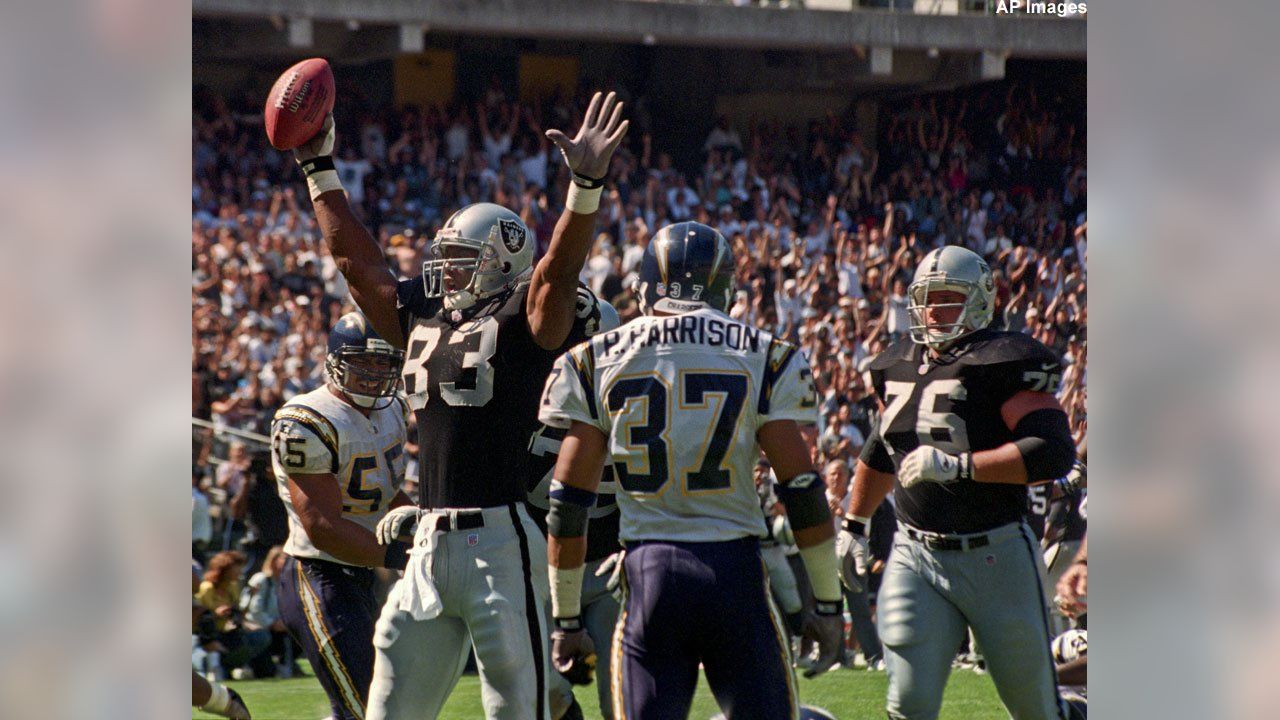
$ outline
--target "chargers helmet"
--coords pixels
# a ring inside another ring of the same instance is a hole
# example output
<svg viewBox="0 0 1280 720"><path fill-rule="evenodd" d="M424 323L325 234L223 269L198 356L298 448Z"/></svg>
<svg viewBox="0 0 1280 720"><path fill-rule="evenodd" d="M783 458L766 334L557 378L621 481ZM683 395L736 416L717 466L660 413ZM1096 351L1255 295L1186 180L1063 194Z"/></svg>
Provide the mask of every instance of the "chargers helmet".
<svg viewBox="0 0 1280 720"><path fill-rule="evenodd" d="M1073 628L1067 630L1053 639L1051 643L1051 651L1054 662L1058 664L1063 664L1077 659L1082 656L1087 655L1087 631Z"/></svg>
<svg viewBox="0 0 1280 720"><path fill-rule="evenodd" d="M677 314L709 307L725 312L729 306L733 291L734 257L728 241L715 229L697 222L681 222L664 227L657 232L646 249L640 263L637 292L642 309L647 314L662 312Z"/></svg>
<svg viewBox="0 0 1280 720"><path fill-rule="evenodd" d="M378 337L363 314L354 311L341 317L329 334L325 370L328 380L357 406L364 408L373 408L379 399L394 397L404 360L404 352Z"/></svg>
<svg viewBox="0 0 1280 720"><path fill-rule="evenodd" d="M514 286L529 275L534 253L534 239L532 233L516 213L494 203L475 203L462 208L448 219L429 247L427 259L423 264L424 289L427 298L443 297L446 309L466 310L479 301L496 295Z"/></svg>
<svg viewBox="0 0 1280 720"><path fill-rule="evenodd" d="M920 263L908 288L908 306L911 340L938 349L968 333L984 328L991 323L994 310L994 280L988 265L978 254L959 246L945 246L929 252ZM954 323L931 324L928 319L929 308L958 307L962 310ZM954 291L964 294L965 299L962 303L928 304L929 293L938 290Z"/></svg>

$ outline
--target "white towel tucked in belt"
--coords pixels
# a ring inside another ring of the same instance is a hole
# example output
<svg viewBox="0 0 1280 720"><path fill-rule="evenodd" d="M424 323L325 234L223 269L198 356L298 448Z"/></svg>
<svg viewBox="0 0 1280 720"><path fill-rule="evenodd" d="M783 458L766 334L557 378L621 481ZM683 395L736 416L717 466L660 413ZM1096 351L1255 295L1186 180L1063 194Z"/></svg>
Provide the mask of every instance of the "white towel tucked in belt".
<svg viewBox="0 0 1280 720"><path fill-rule="evenodd" d="M442 612L442 602L431 575L432 556L442 533L435 530L433 513L422 513L419 518L413 546L409 552L409 558L403 576L389 592L388 602L393 602L399 610L410 613L415 620L430 620Z"/></svg>

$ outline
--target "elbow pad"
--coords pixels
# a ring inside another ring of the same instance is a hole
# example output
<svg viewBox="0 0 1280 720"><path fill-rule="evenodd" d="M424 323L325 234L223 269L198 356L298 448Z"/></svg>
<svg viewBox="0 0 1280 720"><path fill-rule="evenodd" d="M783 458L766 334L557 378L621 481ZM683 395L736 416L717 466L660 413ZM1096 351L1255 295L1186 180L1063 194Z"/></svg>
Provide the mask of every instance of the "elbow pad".
<svg viewBox="0 0 1280 720"><path fill-rule="evenodd" d="M548 535L556 537L581 537L585 535L589 519L589 512L596 502L596 493L563 484L553 480L549 494L549 508L547 516Z"/></svg>
<svg viewBox="0 0 1280 720"><path fill-rule="evenodd" d="M825 495L825 485L818 477L816 473L806 472L778 485L777 490L778 499L785 505L788 517L793 530L802 530L830 522L830 512Z"/></svg>
<svg viewBox="0 0 1280 720"><path fill-rule="evenodd" d="M1014 443L1021 451L1028 482L1052 480L1065 476L1071 469L1076 457L1076 450L1065 413L1055 409L1041 409L1030 412L1020 420L1014 429L1014 434L1018 439Z"/></svg>

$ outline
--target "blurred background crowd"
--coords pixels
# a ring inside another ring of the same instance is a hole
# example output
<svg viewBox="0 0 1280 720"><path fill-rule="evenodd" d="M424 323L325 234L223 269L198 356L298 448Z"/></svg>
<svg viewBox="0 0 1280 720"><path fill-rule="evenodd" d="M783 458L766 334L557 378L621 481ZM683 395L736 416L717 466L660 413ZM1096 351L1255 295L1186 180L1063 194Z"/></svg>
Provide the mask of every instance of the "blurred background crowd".
<svg viewBox="0 0 1280 720"><path fill-rule="evenodd" d="M638 313L631 282L649 237L667 223L691 219L717 227L735 248L737 297L730 314L800 344L811 362L820 398L820 420L811 439L815 462L853 462L871 428L875 407L867 386L866 362L908 329L906 290L918 260L940 244L963 245L982 255L994 271L998 293L994 325L1030 334L1063 356L1067 369L1058 393L1079 443L1086 434L1087 290L1087 186L1085 108L1069 103L1052 84L1004 81L889 101L879 113L874 142L861 134L852 118L831 113L800 126L762 117L737 126L725 117L700 118L708 129L702 148L680 153L653 134L647 99L620 87L633 129L613 160L599 212L596 239L581 279L617 308L624 323ZM344 281L320 238L299 172L289 154L268 147L256 97L225 97L197 86L193 111L192 243L193 555L200 562L219 549L245 552L238 573L255 572L287 532L264 451L271 416L283 402L322 383L327 330L352 304ZM474 201L496 202L520 213L544 250L563 205L568 176L543 131L571 127L584 108L587 95L552 95L534 104L513 101L495 78L477 103L365 108L339 103L336 163L354 208L384 248L389 267L402 279L418 277L427 245L452 212ZM410 460L408 490L413 494L416 469Z"/></svg>

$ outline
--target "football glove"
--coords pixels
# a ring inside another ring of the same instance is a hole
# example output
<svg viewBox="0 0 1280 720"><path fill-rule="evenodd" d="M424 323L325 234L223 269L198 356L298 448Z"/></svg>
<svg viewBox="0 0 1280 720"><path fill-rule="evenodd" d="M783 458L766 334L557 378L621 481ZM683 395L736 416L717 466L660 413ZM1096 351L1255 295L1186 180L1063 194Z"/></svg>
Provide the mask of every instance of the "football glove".
<svg viewBox="0 0 1280 720"><path fill-rule="evenodd" d="M581 128L572 139L558 129L548 129L545 134L560 150L573 174L591 181L601 181L608 172L610 160L629 127L629 120L622 120L623 104L618 100L615 93L611 92L606 96L598 91L592 98L586 111Z"/></svg>
<svg viewBox="0 0 1280 720"><path fill-rule="evenodd" d="M301 164L319 157L332 155L335 142L335 127L333 114L329 112L321 128L313 138L293 150L296 161Z"/></svg>
<svg viewBox="0 0 1280 720"><path fill-rule="evenodd" d="M551 634L553 667L573 685L586 685L592 682L597 658L592 640L581 626L580 618L570 620L571 624L576 625L578 629L567 629L559 626L565 619L557 619L557 627Z"/></svg>
<svg viewBox="0 0 1280 720"><path fill-rule="evenodd" d="M837 556L840 560L840 577L843 585L851 592L857 593L863 591L862 582L860 578L868 573L869 565L868 560L870 556L869 543L866 536L853 533L846 529L841 529L836 538L836 550Z"/></svg>
<svg viewBox="0 0 1280 720"><path fill-rule="evenodd" d="M818 612L806 614L802 630L802 636L818 644L819 652L817 660L814 665L803 673L806 678L812 678L825 672L838 662L840 650L844 642L844 621L839 609L839 602L832 603L833 608L823 608L828 603L818 602Z"/></svg>
<svg viewBox="0 0 1280 720"><path fill-rule="evenodd" d="M414 533L420 511L418 507L411 505L405 505L390 510L378 523L375 529L375 535L379 544L388 545L395 541L402 535L410 535Z"/></svg>
<svg viewBox="0 0 1280 720"><path fill-rule="evenodd" d="M909 488L921 482L933 482L941 484L948 484L962 480L972 480L972 457L970 453L963 453L952 455L932 446L921 446L910 452L904 459L898 473L899 480L904 488Z"/></svg>
<svg viewBox="0 0 1280 720"><path fill-rule="evenodd" d="M621 586L621 577L623 570L623 562L626 552L625 550L620 550L606 557L594 574L598 577L602 577L608 574L608 578L606 582L606 588L620 603L622 599Z"/></svg>

